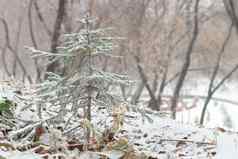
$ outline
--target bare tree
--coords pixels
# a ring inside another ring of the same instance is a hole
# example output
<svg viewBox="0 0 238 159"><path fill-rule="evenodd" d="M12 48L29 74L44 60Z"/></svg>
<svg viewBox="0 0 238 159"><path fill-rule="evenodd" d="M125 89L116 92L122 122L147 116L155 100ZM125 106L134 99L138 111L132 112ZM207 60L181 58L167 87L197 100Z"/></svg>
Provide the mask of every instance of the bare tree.
<svg viewBox="0 0 238 159"><path fill-rule="evenodd" d="M9 26L7 22L4 18L0 18L0 20L2 23L4 27L5 33L5 39L6 43L4 48L3 49L2 55L5 56L6 51L9 50L13 55L15 59L19 65L23 73L23 81L26 77L28 80L28 82L32 83L33 81L31 77L28 73L23 63L18 54L16 49L18 48L12 46L10 37L9 32ZM3 57L3 62L5 66L4 66L6 73L7 71L10 76L10 74L12 75L7 68L8 67L5 61L5 57ZM18 45L18 41L16 44L16 46ZM13 70L13 74L14 72L16 70ZM18 40L18 35L17 38Z"/></svg>
<svg viewBox="0 0 238 159"><path fill-rule="evenodd" d="M223 0L224 5L228 15L229 15L230 18L232 22L236 28L236 29L238 33L238 2L235 0Z"/></svg>
<svg viewBox="0 0 238 159"><path fill-rule="evenodd" d="M149 105L152 109L158 110L158 108L157 105L158 107L157 99L156 99L154 91L153 91L148 82L148 79L145 74L142 67L140 62L140 58L137 56L135 56L135 58L137 65L138 71L142 80L142 81L144 84L149 94L151 99Z"/></svg>
<svg viewBox="0 0 238 159"><path fill-rule="evenodd" d="M193 51L195 43L197 39L198 33L198 16L199 4L200 0L196 0L194 8L194 28L192 38L190 42L187 50L185 54L185 61L183 65L182 70L176 85L173 95L172 102L171 106L172 116L175 120L176 117L176 110L177 102L179 97L180 91L182 87L190 65L191 61L191 55Z"/></svg>
<svg viewBox="0 0 238 159"><path fill-rule="evenodd" d="M64 17L66 14L66 10L67 0L59 0L58 3L57 17L56 18L53 31L51 42L51 52L53 53L57 53L57 48L59 41L59 40L61 33L61 27L63 23ZM58 62L54 61L55 62L50 63L47 67L46 71L49 72L55 72L57 68L58 66L59 68L59 66Z"/></svg>
<svg viewBox="0 0 238 159"><path fill-rule="evenodd" d="M29 2L28 11L28 15L29 27L31 40L33 45L35 49L36 49L40 48L38 46L37 40L35 34L33 23L32 19L33 20L32 12L33 4L33 3L36 4L37 2L33 0L32 0ZM37 58L33 59L34 61L34 62L36 69L36 79L37 83L39 81L41 81L41 71L39 67Z"/></svg>
<svg viewBox="0 0 238 159"><path fill-rule="evenodd" d="M228 34L219 53L217 58L215 66L211 77L209 86L208 88L207 97L204 103L203 109L201 114L200 123L201 124L205 123L204 122L205 114L209 103L212 97L219 88L223 85L225 81L229 79L238 68L238 65L237 65L233 68L231 70L228 74L223 77L221 81L216 84L216 85L214 84L220 68L221 66L221 61L227 45L232 34L231 35L232 31L233 23L232 23L230 28L229 29Z"/></svg>

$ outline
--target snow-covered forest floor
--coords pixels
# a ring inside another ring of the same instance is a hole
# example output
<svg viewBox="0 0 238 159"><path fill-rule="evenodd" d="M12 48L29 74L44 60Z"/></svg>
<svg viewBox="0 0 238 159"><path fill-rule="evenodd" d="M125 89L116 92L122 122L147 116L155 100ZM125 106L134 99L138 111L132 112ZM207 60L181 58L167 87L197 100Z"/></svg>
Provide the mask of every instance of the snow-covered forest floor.
<svg viewBox="0 0 238 159"><path fill-rule="evenodd" d="M206 127L213 128L220 127L234 131L238 131L238 122L236 119L238 111L237 98L238 86L236 82L231 80L223 85L215 94L209 105L206 117L206 121L205 123ZM191 124L198 123L201 113L205 97L206 99L206 94L208 87L209 79L201 77L197 78L195 77L190 79L191 81L186 83L181 94L184 98L184 103L188 106L192 105L196 99L198 99L195 104L194 108L190 110L185 110L177 113L177 120L182 123ZM172 94L173 86L172 86L166 90L165 94ZM148 100L148 96L145 95L145 101Z"/></svg>
<svg viewBox="0 0 238 159"><path fill-rule="evenodd" d="M43 120L38 118L34 106L30 109L26 109L24 104L25 100L22 95L17 92L15 88L10 86L2 85L1 92L1 97L6 97L18 105L13 110L13 118L9 118L9 122L4 120L4 115L1 114L0 151L0 159L25 159L42 158L51 159L49 158L84 159L90 158L133 159L145 159L149 158L154 159L177 159L175 158L187 159L206 158L231 159L235 157L238 151L237 147L238 141L238 134L234 132L228 131L218 126L215 128L205 128L198 125L186 124L184 122L171 120L166 113L160 113L154 112L148 109L136 108L130 108L123 105L119 106L110 113L106 107L96 107L92 109L92 121L90 124L86 119L74 120L64 127L56 122L54 127L49 127L49 112L45 112ZM85 129L90 129L93 134L89 144L85 142ZM73 115L69 113L64 114L63 120L67 121Z"/></svg>

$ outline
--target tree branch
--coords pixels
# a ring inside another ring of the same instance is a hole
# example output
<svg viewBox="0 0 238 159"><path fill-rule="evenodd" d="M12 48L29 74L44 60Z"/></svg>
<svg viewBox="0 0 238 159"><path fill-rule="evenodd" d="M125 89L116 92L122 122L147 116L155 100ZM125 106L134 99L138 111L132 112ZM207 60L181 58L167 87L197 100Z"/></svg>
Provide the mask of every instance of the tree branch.
<svg viewBox="0 0 238 159"><path fill-rule="evenodd" d="M46 20L44 19L42 14L38 5L37 0L34 0L34 6L38 17L40 21L43 25L47 33L50 37L52 36L52 32L51 31L47 25L48 24L44 21Z"/></svg>
<svg viewBox="0 0 238 159"><path fill-rule="evenodd" d="M32 0L29 2L28 11L28 15L29 27L31 40L35 49L38 49L38 45L36 39L33 28L34 28L32 18L32 10L33 2L37 3L35 2L37 1ZM38 81L40 81L41 72L39 68L38 61L35 57L34 60L33 58L36 70L36 81L40 80Z"/></svg>

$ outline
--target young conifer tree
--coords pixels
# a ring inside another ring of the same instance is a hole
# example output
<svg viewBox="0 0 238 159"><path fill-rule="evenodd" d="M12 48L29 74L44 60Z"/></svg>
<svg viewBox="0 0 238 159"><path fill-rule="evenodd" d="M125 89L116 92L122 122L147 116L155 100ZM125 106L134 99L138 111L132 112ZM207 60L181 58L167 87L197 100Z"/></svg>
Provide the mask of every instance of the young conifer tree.
<svg viewBox="0 0 238 159"><path fill-rule="evenodd" d="M62 60L65 68L63 75L53 73L49 73L48 78L46 81L39 85L34 101L35 101L34 105L38 105L38 112L39 118L45 118L46 114L48 114L48 118L54 119L53 125L57 123L55 122L63 123L64 132L72 129L71 124L73 120L83 118L90 122L92 117L91 113L94 108L103 106L109 110L123 102L123 98L113 95L108 86L123 85L127 85L131 83L126 76L114 73L106 72L100 67L100 59L107 57L117 57L112 54L114 46L113 42L115 38L107 36L107 29L93 29L94 20L87 17L81 21L85 27L78 33L66 34L63 38L62 45L58 47L58 53L50 53L37 50L30 48L33 53L33 57L52 57L49 59L59 60L62 64ZM87 138L91 137L88 129ZM81 115L79 110L83 110Z"/></svg>

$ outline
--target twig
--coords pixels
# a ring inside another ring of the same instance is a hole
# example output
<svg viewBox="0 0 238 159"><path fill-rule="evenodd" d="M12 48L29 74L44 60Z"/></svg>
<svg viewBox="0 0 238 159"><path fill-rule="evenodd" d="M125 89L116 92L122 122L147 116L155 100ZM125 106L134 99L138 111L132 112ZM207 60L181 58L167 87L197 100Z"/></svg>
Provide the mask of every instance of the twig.
<svg viewBox="0 0 238 159"><path fill-rule="evenodd" d="M172 141L181 142L190 143L202 145L216 145L216 143L208 142L195 141L191 140L181 139L162 139L159 141L163 142L167 142L165 141L169 142Z"/></svg>

